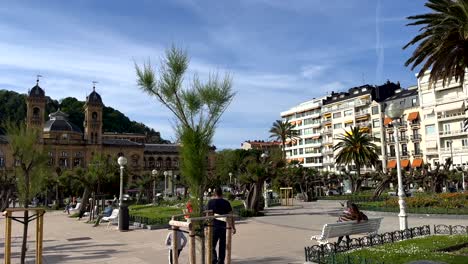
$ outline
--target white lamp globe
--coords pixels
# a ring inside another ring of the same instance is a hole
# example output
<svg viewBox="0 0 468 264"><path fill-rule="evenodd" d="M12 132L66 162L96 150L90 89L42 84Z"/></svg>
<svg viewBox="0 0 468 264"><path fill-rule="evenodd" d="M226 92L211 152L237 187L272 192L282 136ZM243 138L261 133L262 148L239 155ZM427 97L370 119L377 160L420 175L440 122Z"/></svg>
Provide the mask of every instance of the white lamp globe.
<svg viewBox="0 0 468 264"><path fill-rule="evenodd" d="M120 166L125 166L127 163L127 159L123 156L122 156L118 158L118 161L117 161Z"/></svg>
<svg viewBox="0 0 468 264"><path fill-rule="evenodd" d="M152 170L152 174L153 176L157 175L158 171L155 169Z"/></svg>
<svg viewBox="0 0 468 264"><path fill-rule="evenodd" d="M402 115L404 110L395 103L391 103L386 109L385 111L386 115L392 119L396 119L401 117Z"/></svg>

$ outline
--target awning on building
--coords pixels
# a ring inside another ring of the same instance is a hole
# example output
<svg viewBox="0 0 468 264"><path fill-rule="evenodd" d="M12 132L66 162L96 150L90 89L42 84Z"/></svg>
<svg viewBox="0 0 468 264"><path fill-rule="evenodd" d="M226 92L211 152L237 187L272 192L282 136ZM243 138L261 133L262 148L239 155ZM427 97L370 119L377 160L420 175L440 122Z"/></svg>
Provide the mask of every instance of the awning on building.
<svg viewBox="0 0 468 264"><path fill-rule="evenodd" d="M422 166L423 162L423 160L421 159L414 159L412 163L412 167L414 168L418 168Z"/></svg>
<svg viewBox="0 0 468 264"><path fill-rule="evenodd" d="M332 116L332 113L325 113L324 116L326 118L328 118Z"/></svg>
<svg viewBox="0 0 468 264"><path fill-rule="evenodd" d="M364 116L357 117L356 120L365 120L369 119L370 116L368 115L362 115Z"/></svg>
<svg viewBox="0 0 468 264"><path fill-rule="evenodd" d="M387 168L391 169L396 168L396 160L390 160L389 162L388 160L387 167Z"/></svg>
<svg viewBox="0 0 468 264"><path fill-rule="evenodd" d="M384 126L385 126L391 123L392 121L392 119L388 117L385 117L384 122Z"/></svg>
<svg viewBox="0 0 468 264"><path fill-rule="evenodd" d="M358 130L361 132L367 132L371 129L368 127L363 127Z"/></svg>
<svg viewBox="0 0 468 264"><path fill-rule="evenodd" d="M410 161L408 159L405 159L401 160L401 166L402 168L406 168L410 165Z"/></svg>
<svg viewBox="0 0 468 264"><path fill-rule="evenodd" d="M299 120L297 121L296 122L297 125L302 124L302 120Z"/></svg>
<svg viewBox="0 0 468 264"><path fill-rule="evenodd" d="M455 102L442 105L437 106L436 111L439 112L443 112L457 110L463 111L464 109L464 102L462 101L460 102Z"/></svg>
<svg viewBox="0 0 468 264"><path fill-rule="evenodd" d="M318 135L320 136L315 136L311 138L313 139L318 139L322 136Z"/></svg>
<svg viewBox="0 0 468 264"><path fill-rule="evenodd" d="M410 121L417 120L419 116L419 112L411 112L408 116L407 120Z"/></svg>
<svg viewBox="0 0 468 264"><path fill-rule="evenodd" d="M352 120L345 120L344 123L347 124L352 123L355 121L351 119Z"/></svg>

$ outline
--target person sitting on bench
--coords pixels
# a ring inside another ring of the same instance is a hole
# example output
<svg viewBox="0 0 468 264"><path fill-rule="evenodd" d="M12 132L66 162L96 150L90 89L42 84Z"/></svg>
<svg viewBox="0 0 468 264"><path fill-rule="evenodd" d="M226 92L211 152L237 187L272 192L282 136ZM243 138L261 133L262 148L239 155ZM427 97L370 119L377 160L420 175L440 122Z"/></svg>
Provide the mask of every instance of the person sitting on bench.
<svg viewBox="0 0 468 264"><path fill-rule="evenodd" d="M358 209L357 205L348 201L346 204L347 208L339 218L337 222L356 221L359 223L362 221L364 221L368 220L368 217ZM343 239L343 236L339 236L341 237L338 237L337 246L340 244ZM347 234L345 239L350 240L350 238Z"/></svg>
<svg viewBox="0 0 468 264"><path fill-rule="evenodd" d="M112 207L113 202L111 201L107 201L107 206L104 210L98 217L94 226L95 227L99 225L101 220L103 217L107 217L111 216L113 209L113 205Z"/></svg>

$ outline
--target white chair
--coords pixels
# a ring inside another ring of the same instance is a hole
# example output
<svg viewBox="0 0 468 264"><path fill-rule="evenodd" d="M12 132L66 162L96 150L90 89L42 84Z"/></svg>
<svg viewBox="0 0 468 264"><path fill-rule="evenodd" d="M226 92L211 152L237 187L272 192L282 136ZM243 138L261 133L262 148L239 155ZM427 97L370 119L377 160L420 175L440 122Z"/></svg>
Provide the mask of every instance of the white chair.
<svg viewBox="0 0 468 264"><path fill-rule="evenodd" d="M108 224L106 228L109 228L110 225L118 222L119 209L113 209L112 214L108 217L104 217L100 220L103 221L108 221Z"/></svg>
<svg viewBox="0 0 468 264"><path fill-rule="evenodd" d="M81 203L77 203L75 207L76 208L69 209L69 211L71 214L78 213L80 211L82 203L81 205Z"/></svg>

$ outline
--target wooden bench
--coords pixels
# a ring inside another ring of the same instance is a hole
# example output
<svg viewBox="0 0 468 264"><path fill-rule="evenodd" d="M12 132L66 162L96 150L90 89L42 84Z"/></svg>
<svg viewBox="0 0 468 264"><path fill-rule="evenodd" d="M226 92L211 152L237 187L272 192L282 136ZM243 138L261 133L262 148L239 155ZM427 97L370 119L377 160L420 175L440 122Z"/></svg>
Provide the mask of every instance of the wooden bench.
<svg viewBox="0 0 468 264"><path fill-rule="evenodd" d="M356 221L340 222L323 225L322 235L312 236L310 240L316 240L320 244L324 244L328 243L328 239L331 238L349 235L362 234L376 234L380 226L381 222L383 218L370 218L369 220L358 223Z"/></svg>

